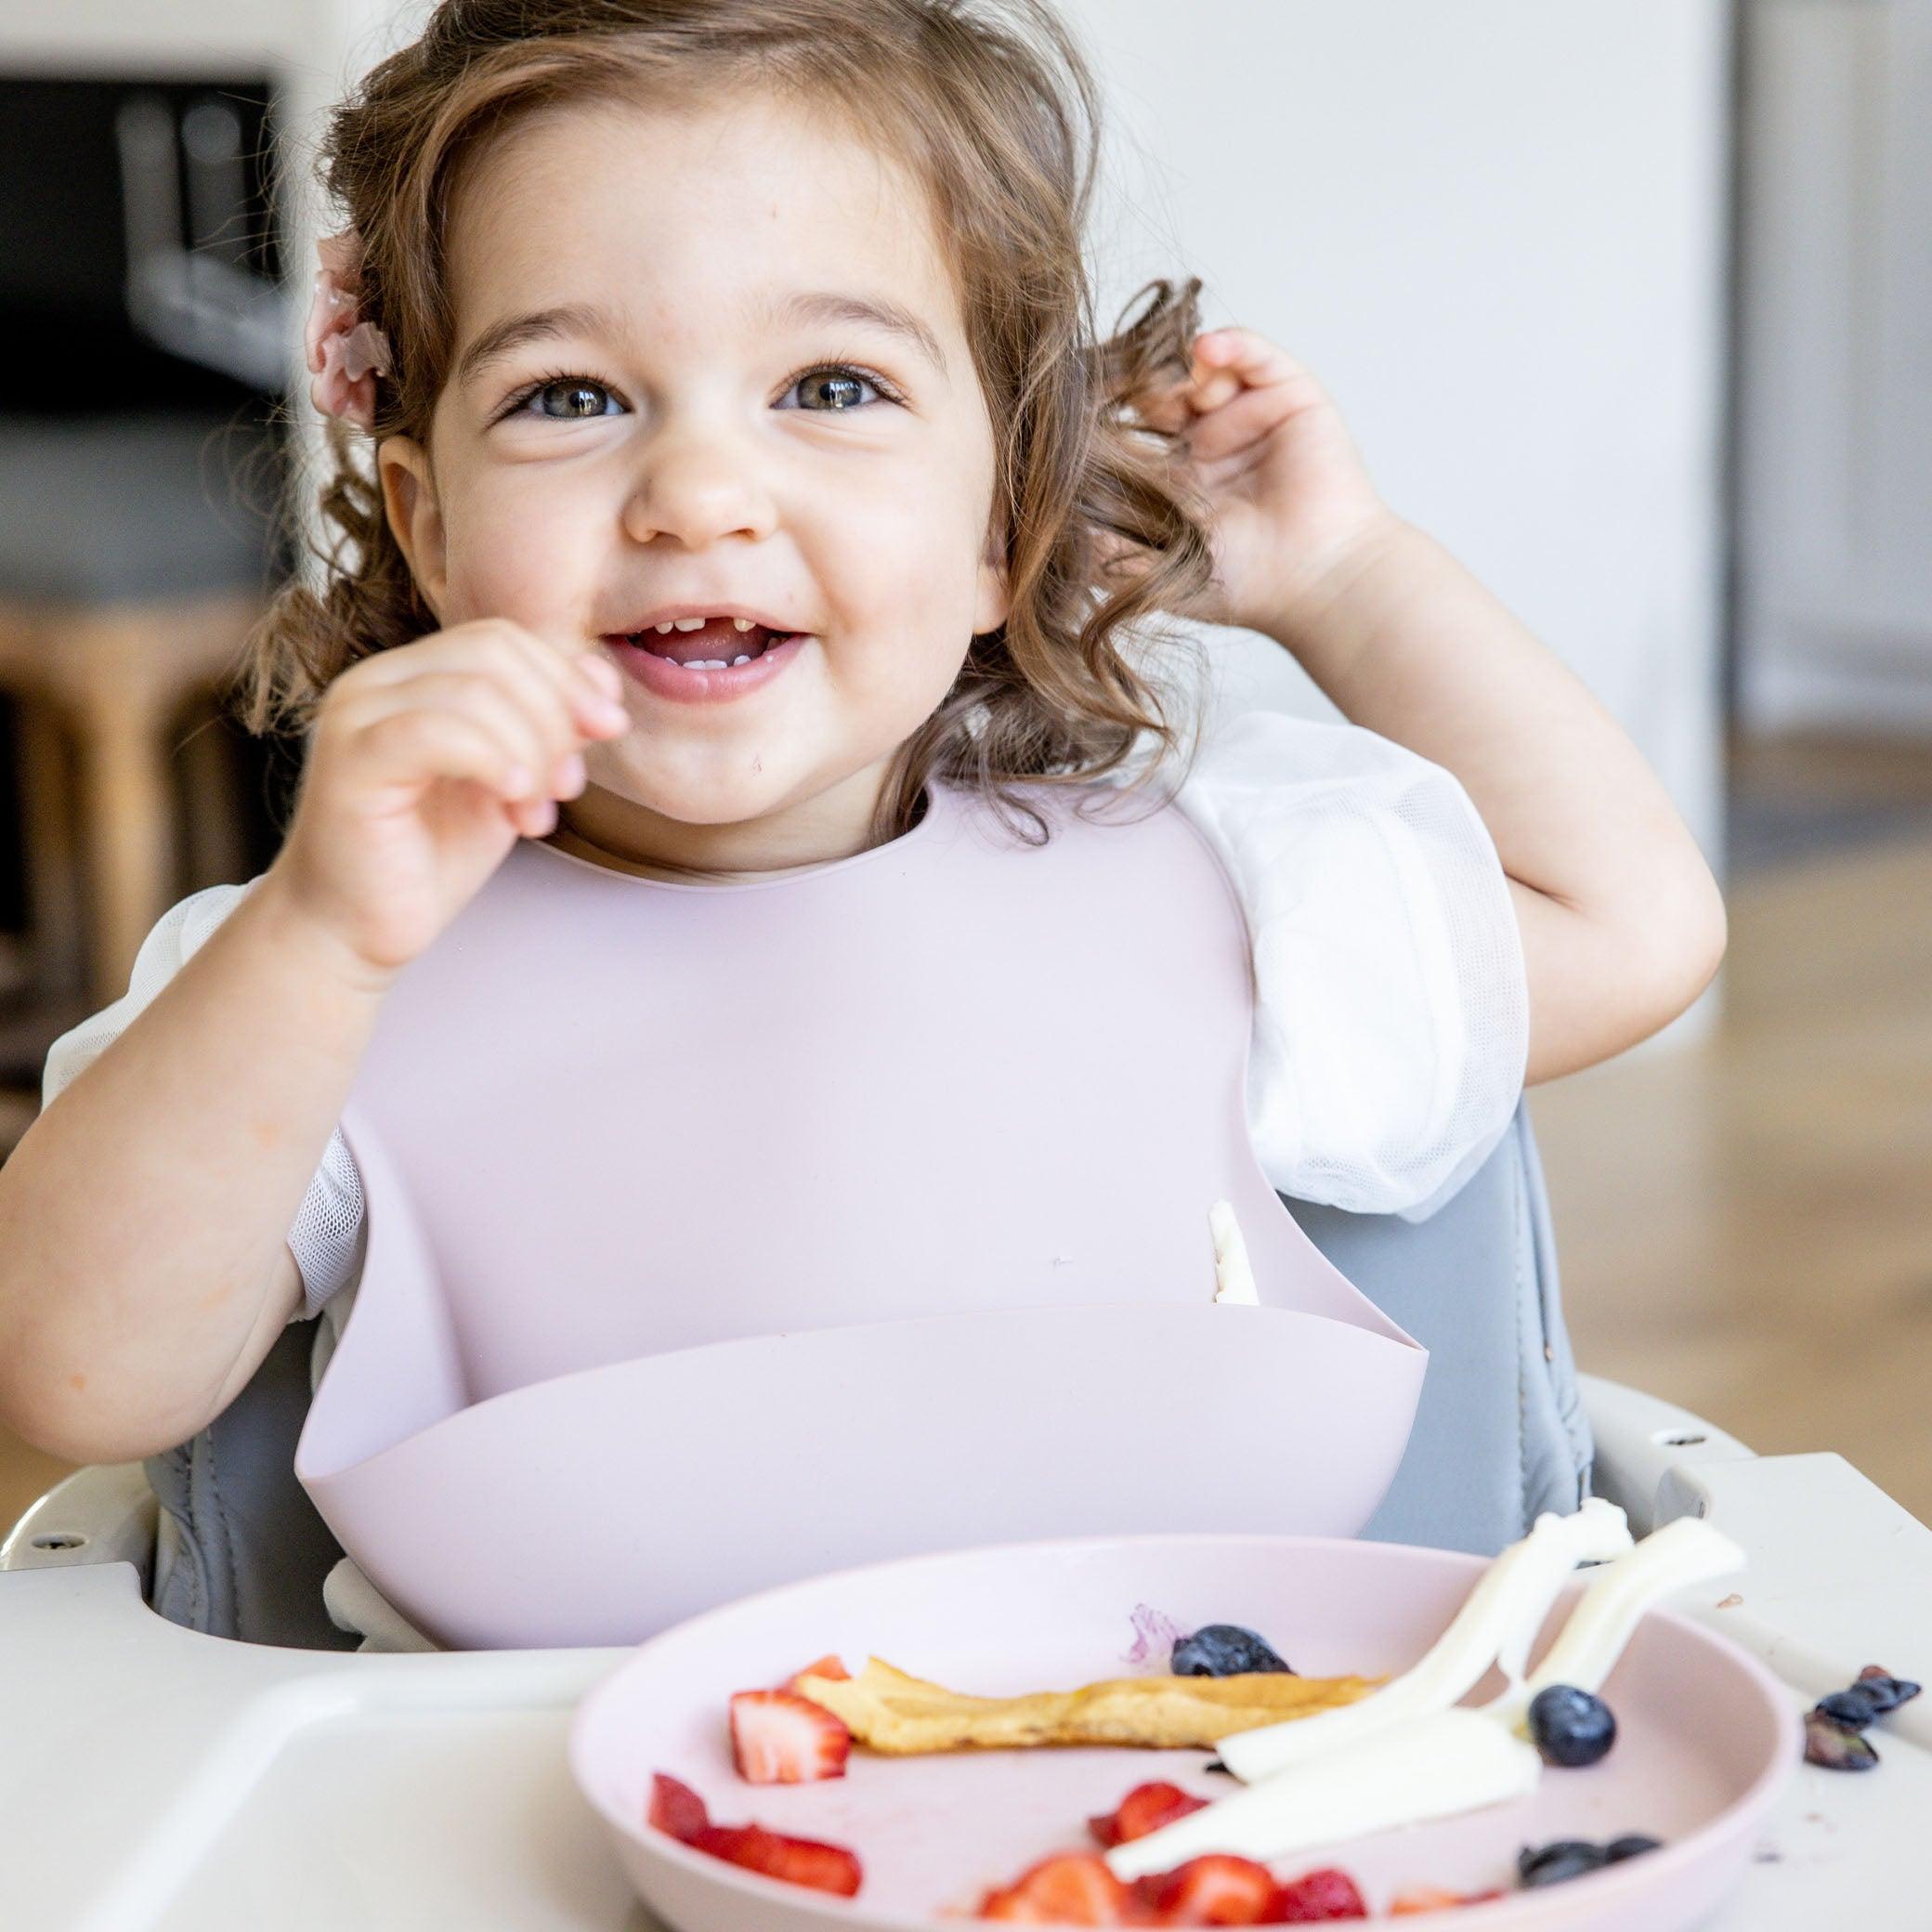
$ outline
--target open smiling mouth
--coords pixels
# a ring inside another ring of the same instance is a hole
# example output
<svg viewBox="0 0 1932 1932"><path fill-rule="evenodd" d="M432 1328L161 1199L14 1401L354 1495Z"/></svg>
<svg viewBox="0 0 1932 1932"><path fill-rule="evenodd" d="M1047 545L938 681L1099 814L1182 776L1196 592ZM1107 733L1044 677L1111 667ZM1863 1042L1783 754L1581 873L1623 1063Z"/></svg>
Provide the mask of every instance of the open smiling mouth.
<svg viewBox="0 0 1932 1932"><path fill-rule="evenodd" d="M677 699L710 700L755 691L779 674L810 640L810 633L785 632L739 616L683 617L638 631L607 634L605 642L620 667L639 684L659 696Z"/></svg>
<svg viewBox="0 0 1932 1932"><path fill-rule="evenodd" d="M743 619L714 618L699 620L683 620L643 632L624 633L622 642L687 669L720 671L741 667L756 660L768 649L800 633L779 632Z"/></svg>

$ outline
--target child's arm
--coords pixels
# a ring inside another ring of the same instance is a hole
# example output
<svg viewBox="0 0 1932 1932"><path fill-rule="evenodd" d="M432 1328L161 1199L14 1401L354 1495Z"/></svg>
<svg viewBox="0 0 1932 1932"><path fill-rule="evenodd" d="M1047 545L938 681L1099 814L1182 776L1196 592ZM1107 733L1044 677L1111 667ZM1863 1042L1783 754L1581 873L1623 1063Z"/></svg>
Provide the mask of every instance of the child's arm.
<svg viewBox="0 0 1932 1932"><path fill-rule="evenodd" d="M1264 632L1287 647L1351 721L1403 744L1456 775L1486 824L1510 883L1526 966L1531 1015L1526 1080L1545 1080L1607 1058L1650 1035L1686 1008L1714 975L1726 944L1724 907L1710 870L1658 781L1626 736L1576 678L1435 541L1395 516L1378 497L1335 406L1311 372L1255 331L1228 327L1194 337L1189 374L1141 400L1147 421L1174 433L1181 476L1205 501L1214 553L1212 585L1178 612ZM1112 544L1110 565L1132 577L1145 559Z"/></svg>
<svg viewBox="0 0 1932 1932"><path fill-rule="evenodd" d="M271 869L94 1064L80 1073L28 1130L0 1174L0 1418L24 1439L76 1463L131 1461L192 1437L247 1381L301 1301L301 1283L285 1237L335 1124L381 1005L383 980L356 967L289 901L282 880Z"/></svg>
<svg viewBox="0 0 1932 1932"><path fill-rule="evenodd" d="M1649 1036L1690 1005L1714 976L1727 940L1723 903L1709 868L1656 777L1625 734L1584 685L1436 540L1391 515L1261 628L1289 649L1349 719L1404 745L1456 774L1484 820L1512 886L1532 1003L1527 1082L1543 1081L1606 1059Z"/></svg>
<svg viewBox="0 0 1932 1932"><path fill-rule="evenodd" d="M47 1451L78 1461L130 1461L187 1440L220 1411L251 1376L298 1304L299 1286L285 1237L347 1094L388 986L494 870L520 833L542 835L555 823L555 801L582 790L581 745L628 728L616 669L593 652L560 650L514 625L480 620L364 660L336 680L320 710L294 823L277 862L123 1033L52 1102L0 1173L0 1420Z"/></svg>

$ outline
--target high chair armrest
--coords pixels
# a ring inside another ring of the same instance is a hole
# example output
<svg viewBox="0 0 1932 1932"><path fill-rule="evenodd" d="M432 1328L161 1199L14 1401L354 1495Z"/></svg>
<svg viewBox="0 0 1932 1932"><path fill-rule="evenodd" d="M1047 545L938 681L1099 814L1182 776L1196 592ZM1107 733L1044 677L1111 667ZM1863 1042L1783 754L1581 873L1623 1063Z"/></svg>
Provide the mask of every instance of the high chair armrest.
<svg viewBox="0 0 1932 1932"><path fill-rule="evenodd" d="M1679 1515L1697 1512L1690 1495L1691 1472L1704 1467L1755 1459L1755 1452L1708 1421L1668 1402L1599 1377L1580 1375L1579 1388L1595 1442L1592 1492L1625 1508L1634 1535L1640 1536Z"/></svg>
<svg viewBox="0 0 1932 1932"><path fill-rule="evenodd" d="M140 1462L83 1468L59 1483L29 1508L0 1547L0 1572L124 1561L135 1565L146 1593L152 1568L159 1512L157 1500Z"/></svg>

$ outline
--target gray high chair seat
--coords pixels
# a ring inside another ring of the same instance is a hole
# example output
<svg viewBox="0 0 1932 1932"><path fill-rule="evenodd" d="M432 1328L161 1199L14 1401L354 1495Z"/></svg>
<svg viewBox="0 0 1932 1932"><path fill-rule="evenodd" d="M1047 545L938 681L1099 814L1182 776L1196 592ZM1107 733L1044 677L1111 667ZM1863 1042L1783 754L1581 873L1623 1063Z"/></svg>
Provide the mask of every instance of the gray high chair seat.
<svg viewBox="0 0 1932 1932"><path fill-rule="evenodd" d="M1560 1307L1558 1273L1542 1171L1526 1107L1521 1106L1495 1153L1446 1206L1422 1223L1390 1215L1362 1216L1283 1196L1312 1239L1359 1287L1431 1351L1416 1426L1398 1476L1366 1535L1491 1554L1521 1535L1542 1510L1573 1511L1589 1492L1591 1444ZM143 1465L159 1504L157 1537L169 1547L155 1609L173 1621L206 1633L299 1648L353 1649L359 1639L333 1625L323 1608L322 1580L343 1553L293 1475L295 1445L310 1399L311 1322L286 1330L242 1392L203 1432Z"/></svg>

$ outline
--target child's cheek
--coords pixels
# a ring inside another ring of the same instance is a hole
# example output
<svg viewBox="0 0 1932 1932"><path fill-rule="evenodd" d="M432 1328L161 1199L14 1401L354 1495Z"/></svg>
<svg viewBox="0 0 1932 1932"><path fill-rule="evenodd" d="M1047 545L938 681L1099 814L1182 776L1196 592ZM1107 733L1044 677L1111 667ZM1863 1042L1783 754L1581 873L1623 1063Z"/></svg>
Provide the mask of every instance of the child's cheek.
<svg viewBox="0 0 1932 1932"><path fill-rule="evenodd" d="M907 465L863 496L815 513L801 543L843 624L832 639L833 672L845 686L923 700L922 717L949 690L966 653L978 604L979 570L986 535L986 502L977 490L962 487L959 468L944 461Z"/></svg>
<svg viewBox="0 0 1932 1932"><path fill-rule="evenodd" d="M593 636L599 612L592 608L609 573L603 561L593 554L589 514L570 512L560 492L524 492L511 505L482 495L463 504L448 521L449 596L467 616L492 615L509 618L557 641Z"/></svg>

